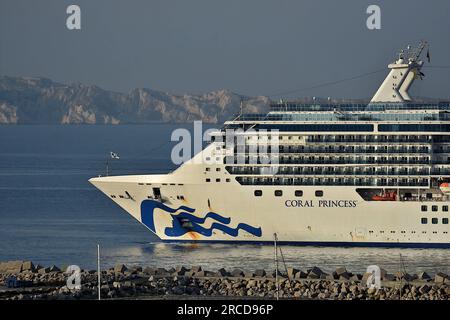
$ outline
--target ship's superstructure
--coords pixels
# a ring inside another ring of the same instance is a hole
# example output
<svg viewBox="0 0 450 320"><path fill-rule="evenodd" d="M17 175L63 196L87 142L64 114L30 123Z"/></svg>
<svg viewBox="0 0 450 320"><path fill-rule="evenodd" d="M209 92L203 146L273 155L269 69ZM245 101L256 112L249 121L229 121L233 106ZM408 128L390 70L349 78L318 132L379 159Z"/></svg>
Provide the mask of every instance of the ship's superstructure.
<svg viewBox="0 0 450 320"><path fill-rule="evenodd" d="M365 104L301 104L282 101L273 104L268 114L240 114L212 135L214 140L202 151L170 174L104 177L90 179L92 183L164 241L212 241L271 242L276 232L279 241L299 244L409 246L450 246L449 224L450 186L450 105L446 103L414 103L407 92L415 78L422 77L420 55L427 44L423 43L418 48L405 50L394 63L389 65L390 72L370 102Z"/></svg>

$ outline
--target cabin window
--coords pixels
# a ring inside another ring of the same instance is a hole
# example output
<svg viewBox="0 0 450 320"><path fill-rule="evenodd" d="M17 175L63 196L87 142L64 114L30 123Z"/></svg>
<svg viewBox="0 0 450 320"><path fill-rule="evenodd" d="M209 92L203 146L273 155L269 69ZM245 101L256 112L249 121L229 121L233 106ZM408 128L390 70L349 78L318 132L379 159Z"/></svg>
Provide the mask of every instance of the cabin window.
<svg viewBox="0 0 450 320"><path fill-rule="evenodd" d="M421 211L424 212L428 211L427 210L427 206L426 205L422 205L421 207Z"/></svg>
<svg viewBox="0 0 450 320"><path fill-rule="evenodd" d="M432 207L432 211L435 212L439 211L438 210L438 206L437 205L433 205Z"/></svg>
<svg viewBox="0 0 450 320"><path fill-rule="evenodd" d="M422 224L427 224L427 218L422 218L421 221Z"/></svg>
<svg viewBox="0 0 450 320"><path fill-rule="evenodd" d="M280 190L275 190L274 194L277 198L278 197L282 196L282 191Z"/></svg>
<svg viewBox="0 0 450 320"><path fill-rule="evenodd" d="M303 191L301 190L295 190L295 196L298 197L302 197L303 195Z"/></svg>
<svg viewBox="0 0 450 320"><path fill-rule="evenodd" d="M258 197L262 196L262 190L255 190L254 193L254 195Z"/></svg>
<svg viewBox="0 0 450 320"><path fill-rule="evenodd" d="M212 179L208 178L207 177L206 182L210 182L211 180Z"/></svg>
<svg viewBox="0 0 450 320"><path fill-rule="evenodd" d="M432 224L438 224L438 218L432 218Z"/></svg>
<svg viewBox="0 0 450 320"><path fill-rule="evenodd" d="M323 195L323 191L321 190L316 190L315 192L315 196L318 197L322 197Z"/></svg>
<svg viewBox="0 0 450 320"><path fill-rule="evenodd" d="M208 173L210 170L210 168L208 167L205 169Z"/></svg>
<svg viewBox="0 0 450 320"><path fill-rule="evenodd" d="M220 182L221 180L222 179L218 178L217 177L216 182Z"/></svg>
<svg viewBox="0 0 450 320"><path fill-rule="evenodd" d="M220 168L216 168L216 170L218 173L221 169Z"/></svg>
<svg viewBox="0 0 450 320"><path fill-rule="evenodd" d="M226 182L230 182L230 178L226 178Z"/></svg>
<svg viewBox="0 0 450 320"><path fill-rule="evenodd" d="M442 207L442 211L444 212L448 212L448 207L449 206L445 205L443 206Z"/></svg>
<svg viewBox="0 0 450 320"><path fill-rule="evenodd" d="M442 220L442 224L448 224L449 221L448 218L443 218Z"/></svg>

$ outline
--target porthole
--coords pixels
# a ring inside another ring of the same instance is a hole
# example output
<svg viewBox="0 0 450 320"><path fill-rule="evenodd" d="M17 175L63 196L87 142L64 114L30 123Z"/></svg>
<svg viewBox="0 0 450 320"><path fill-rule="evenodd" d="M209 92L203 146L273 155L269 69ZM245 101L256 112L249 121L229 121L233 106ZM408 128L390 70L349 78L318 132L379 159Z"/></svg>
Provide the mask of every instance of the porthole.
<svg viewBox="0 0 450 320"><path fill-rule="evenodd" d="M295 190L295 196L298 197L302 197L303 195L303 191L301 190Z"/></svg>
<svg viewBox="0 0 450 320"><path fill-rule="evenodd" d="M254 193L254 195L258 197L262 196L262 190L255 190Z"/></svg>
<svg viewBox="0 0 450 320"><path fill-rule="evenodd" d="M315 196L318 197L322 197L323 195L323 191L321 190L316 190L315 192Z"/></svg>
<svg viewBox="0 0 450 320"><path fill-rule="evenodd" d="M277 197L281 197L283 193L282 194L282 190L275 190L274 195Z"/></svg>
<svg viewBox="0 0 450 320"><path fill-rule="evenodd" d="M438 224L438 218L432 218L432 224Z"/></svg>

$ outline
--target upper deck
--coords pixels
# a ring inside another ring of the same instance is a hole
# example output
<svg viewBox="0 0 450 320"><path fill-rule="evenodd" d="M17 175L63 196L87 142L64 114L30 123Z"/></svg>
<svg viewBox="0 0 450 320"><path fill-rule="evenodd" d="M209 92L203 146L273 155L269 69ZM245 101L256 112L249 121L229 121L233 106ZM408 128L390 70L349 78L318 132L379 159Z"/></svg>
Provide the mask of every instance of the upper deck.
<svg viewBox="0 0 450 320"><path fill-rule="evenodd" d="M273 122L296 122L329 121L333 122L352 121L378 122L393 121L450 121L450 102L428 103L409 103L405 104L393 103L346 104L299 104L298 103L282 103L272 104L270 113L264 114L237 114L234 119L225 123L226 124Z"/></svg>

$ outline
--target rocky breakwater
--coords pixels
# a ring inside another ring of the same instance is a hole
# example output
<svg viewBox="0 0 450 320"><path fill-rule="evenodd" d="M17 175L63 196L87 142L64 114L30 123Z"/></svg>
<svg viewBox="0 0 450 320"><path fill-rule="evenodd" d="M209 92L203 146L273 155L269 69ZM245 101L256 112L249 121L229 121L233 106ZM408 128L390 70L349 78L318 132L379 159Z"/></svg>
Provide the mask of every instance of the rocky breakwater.
<svg viewBox="0 0 450 320"><path fill-rule="evenodd" d="M368 274L354 274L341 267L331 273L327 273L316 267L305 270L291 268L275 277L275 272L266 270L246 271L240 269L208 271L199 266L187 268L182 266L170 269L119 265L101 272L101 293L103 299L187 298L194 296L198 298L233 298L274 299L278 292L279 298L286 299L388 300L445 300L450 298L450 277L442 273L438 273L432 277L424 272L417 274L399 273L391 274L381 269L381 288L368 288L367 283ZM71 289L67 285L68 274L62 271L67 268L53 266L47 267L36 265L30 261L12 261L0 263L0 299L34 299L38 300L71 299L97 299L97 271L81 270L80 275L81 285L79 289ZM15 279L15 283L10 280Z"/></svg>

